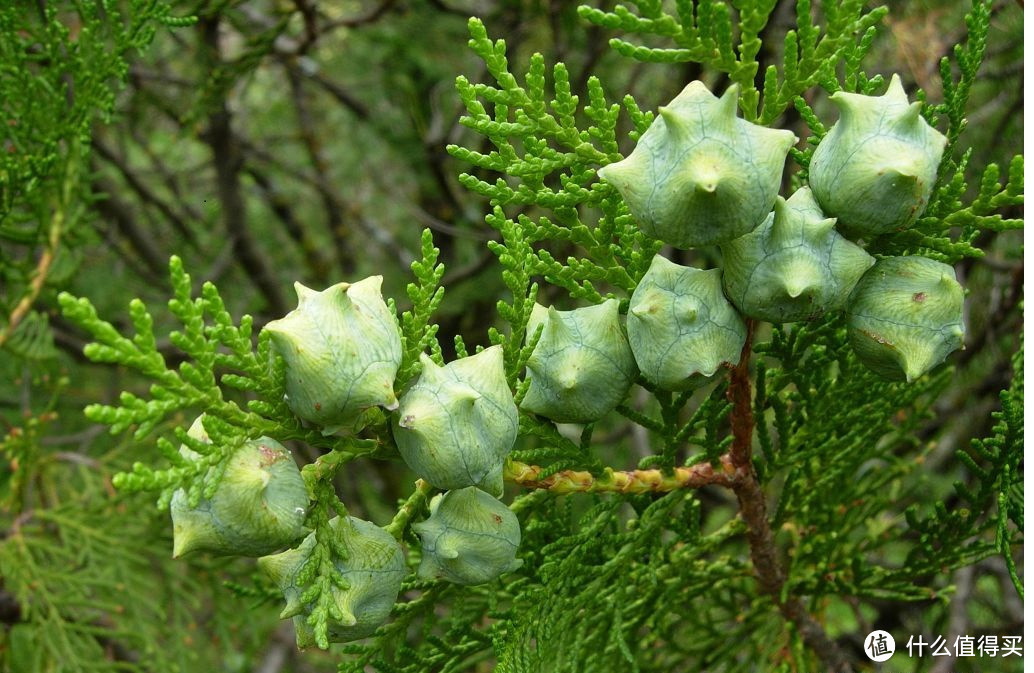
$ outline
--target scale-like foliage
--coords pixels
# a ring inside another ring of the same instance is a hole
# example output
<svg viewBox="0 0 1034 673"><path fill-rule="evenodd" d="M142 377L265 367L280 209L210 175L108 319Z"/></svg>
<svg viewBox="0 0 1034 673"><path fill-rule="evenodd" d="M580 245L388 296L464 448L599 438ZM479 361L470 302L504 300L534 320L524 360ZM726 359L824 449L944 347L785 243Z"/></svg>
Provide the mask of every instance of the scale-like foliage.
<svg viewBox="0 0 1034 673"><path fill-rule="evenodd" d="M0 541L0 591L6 624L0 642L0 669L22 673L83 670L98 671L216 670L235 656L218 641L229 637L236 609L233 601L211 601L220 591L220 570L207 563L188 565L169 561L165 517L159 517L138 495L116 499L111 491L111 463L125 466L123 445L96 457L75 451L82 438L63 439L53 431L59 420L54 410L60 397L69 393L68 378L55 384L53 394L32 407L36 413L0 438L0 453L6 469L0 477L0 518L4 523L4 534ZM273 614L254 630L257 636L275 626ZM200 634L197 620L200 612L207 613L208 634ZM241 650L260 646L260 642L237 642ZM33 387L42 392L45 385L37 379ZM194 646L186 647L182 639L194 639Z"/></svg>
<svg viewBox="0 0 1034 673"><path fill-rule="evenodd" d="M921 516L922 510L917 504L905 512L909 527L918 536L918 544L912 551L909 566L933 570L948 564L955 566L998 553L1004 557L1008 571L1019 595L1023 597L1023 584L1017 573L1013 547L1022 543L1023 521L1022 477L1023 441L1023 348L1013 356L1013 372L1010 387L999 394L1003 409L992 413L995 423L992 436L981 439L973 439L969 450L959 450L956 455L960 463L966 467L966 477L954 483L959 506L950 509L943 501L937 503L932 514ZM992 533L992 538L983 534Z"/></svg>
<svg viewBox="0 0 1034 673"><path fill-rule="evenodd" d="M58 419L66 398L75 388L59 366L49 315L39 304L73 277L90 236L90 141L95 126L111 122L117 96L128 76L130 59L150 44L158 28L188 25L192 20L175 18L170 3L147 0L121 2L11 2L0 5L0 379L7 385L0 409L0 455L4 464L0 481L0 595L5 621L0 637L0 668L21 673L60 671L128 671L213 669L224 665L222 648L207 640L189 649L180 641L197 629L197 611L211 606L211 628L225 637L229 621L219 605L205 599L219 584L215 574L168 562L155 517L134 498L116 500L109 484L114 466L124 464L119 447L87 448L94 434L68 430L83 428L78 418ZM6 395L20 390L14 406Z"/></svg>
<svg viewBox="0 0 1034 673"><path fill-rule="evenodd" d="M804 0L796 3L796 28L787 31L784 38L781 67L771 63L765 69L762 92L755 84L759 67L758 56L763 46L760 35L772 18L777 2L773 0L731 2L732 6L713 0L676 2L674 14L668 13L661 2L654 0L633 0L637 13L621 3L611 12L583 6L579 13L594 24L625 33L674 42L675 48L640 46L622 38L612 38L610 46L624 56L640 61L656 63L695 62L726 75L741 87L740 107L747 119L768 125L777 120L799 95L819 84L831 92L843 88L853 91L869 89L868 79L859 66L875 39L876 27L887 13L886 6L866 11L864 0L820 3L826 25L815 24L812 1ZM846 76L843 84L838 83L836 68L845 63ZM734 23L739 33L734 43ZM759 114L758 105L763 95L763 103Z"/></svg>
<svg viewBox="0 0 1034 673"><path fill-rule="evenodd" d="M521 569L486 585L459 588L439 582L407 581L391 618L368 642L346 645L340 671L465 671L490 658L508 673L539 671L846 670L848 659L831 635L838 625L823 611L847 597L870 608L881 601L902 605L951 596L943 574L1001 553L1019 592L1023 592L1011 549L1021 534L1022 383L1018 366L992 435L958 456L967 478L955 489L966 507L925 512L902 504L926 502L921 459L932 448L918 439L935 420L933 406L953 380L948 366L911 383L888 383L866 369L849 347L844 316L785 326L751 323L741 362L697 390L669 393L642 381L618 412L576 431L525 411L506 475L517 486L538 489L511 502L522 524ZM489 245L510 295L496 305L503 326L491 329L487 340L503 347L507 380L518 404L529 389L524 368L542 332L527 329L536 300L595 305L615 296L623 307L662 244L641 232L617 191L596 174L651 126L655 101L608 101L605 83L596 77L573 83L568 68L535 54L523 72L514 73L503 40L492 40L481 21L470 20L470 47L485 63L490 82L456 81L473 141L448 146L452 156L474 167L459 182L488 202L487 224L499 233ZM91 405L86 415L142 442L153 436L169 466L138 464L115 480L120 489L156 491L163 506L180 487L194 504L218 490L220 471L235 448L259 435L307 444L320 455L301 470L312 502L306 522L316 540L296 579L299 606L321 649L331 645L331 623L343 619L332 593L345 588L334 566L349 552L334 541L330 518L347 514L333 479L354 459L398 459L385 413L371 410L356 436L325 435L295 418L283 400L285 365L247 315L236 323L214 285L205 284L196 298L180 260L172 259L170 312L184 326L168 336L183 358L175 366L159 351L153 316L138 299L130 304L131 338L98 316L90 300L60 297L65 316L90 333L89 359L128 367L154 382L145 396L124 392L117 405ZM739 107L745 118L767 126L796 113L812 134L792 155L800 168L787 182L802 185L815 146L831 124L809 90L874 93L885 81L860 68L887 9L865 10L863 1L796 3L796 28L785 33L780 64L763 42L777 2L675 2L673 15L659 0L640 0L609 12L582 7L583 19L650 44L615 38L610 44L619 55L654 64L695 63L740 85ZM969 157L960 143L966 105L986 48L991 3L978 0L967 16L968 38L942 66L944 102L923 107L928 122L946 124L949 143L932 200L914 228L879 239L869 249L876 254L920 254L950 262L979 255L977 236L1020 226L1009 210L1022 204L1022 158L1013 159L1004 185L996 166L986 168L974 196L967 196ZM445 361L433 315L443 299L444 268L427 230L400 324L403 352L399 391L416 375L420 353ZM415 569L419 544L411 530L434 489L420 481L386 529L411 550L407 563ZM191 442L182 428L167 433L168 421L204 411L212 445ZM261 585L236 587L242 595L269 597ZM195 462L180 457L179 442L201 455ZM457 335L454 349L463 358L469 347ZM704 265L714 260L707 250L693 253Z"/></svg>
<svg viewBox="0 0 1034 673"><path fill-rule="evenodd" d="M111 121L117 92L128 76L128 55L149 45L158 27L187 25L193 20L174 17L169 3L150 0L134 0L124 5L75 3L66 9L61 3L5 3L0 12L0 222L0 348L12 340L16 354L38 358L50 354L39 325L47 318L29 311L46 285L64 282L77 266L84 235L79 229L89 202L88 148L93 123Z"/></svg>

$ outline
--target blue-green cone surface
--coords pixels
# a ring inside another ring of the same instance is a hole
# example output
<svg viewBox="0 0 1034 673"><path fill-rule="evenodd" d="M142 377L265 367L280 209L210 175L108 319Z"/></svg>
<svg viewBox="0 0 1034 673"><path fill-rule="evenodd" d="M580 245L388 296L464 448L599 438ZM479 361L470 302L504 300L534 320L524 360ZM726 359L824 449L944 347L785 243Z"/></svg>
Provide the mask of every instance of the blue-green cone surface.
<svg viewBox="0 0 1034 673"><path fill-rule="evenodd" d="M338 283L319 293L296 282L299 305L284 318L268 323L264 329L271 333L274 347L285 360L287 368L286 388L288 405L297 416L322 427L324 434L353 429L365 410L379 405L392 411L398 405L394 391L394 380L402 358L401 340L396 320L381 296L382 276L372 276L355 283Z"/></svg>
<svg viewBox="0 0 1034 673"><path fill-rule="evenodd" d="M740 312L749 317L776 323L814 319L824 313L841 309L858 281L875 260L860 247L844 238L834 230L835 219L826 217L816 203L810 190L806 187L798 190L787 200L777 197L774 211L756 231L722 245L724 285L727 295Z"/></svg>
<svg viewBox="0 0 1034 673"><path fill-rule="evenodd" d="M522 562L515 558L521 536L519 522L511 510L494 497L474 487L469 487L434 496L430 504L430 515L427 520L413 525L413 529L421 538L423 554L418 573L422 579L443 578L448 581L465 585L483 584L520 567Z"/></svg>
<svg viewBox="0 0 1034 673"><path fill-rule="evenodd" d="M848 303L848 332L849 340L858 358L872 370L889 379L913 381L944 361L948 355L962 346L964 338L963 308L964 292L950 266L924 257L909 256L880 259L859 281Z"/></svg>
<svg viewBox="0 0 1034 673"><path fill-rule="evenodd" d="M402 551L392 535L370 522L353 517L336 517L330 520L330 527L335 537L331 544L337 551L334 557L334 566L338 573L331 588L334 612L328 621L328 641L333 642L348 642L369 636L387 620L407 572ZM304 602L297 576L316 545L315 533L308 536L297 549L259 559L259 567L278 585L287 602L280 618L293 618L298 646L302 649L316 644L313 628L306 620L310 614L311 603Z"/></svg>
<svg viewBox="0 0 1034 673"><path fill-rule="evenodd" d="M438 367L426 354L421 356L422 369L418 381L403 395L392 425L393 437L406 464L422 478L437 488L450 489L478 486L501 496L503 464L516 439L518 428L518 412L505 376L502 346L492 346L477 354Z"/></svg>
<svg viewBox="0 0 1034 673"><path fill-rule="evenodd" d="M809 166L809 183L824 212L838 219L838 227L851 237L869 237L906 228L920 215L929 200L947 139L921 117L921 102L909 103L899 78L895 73L884 96L872 96L843 92L834 93L831 98L840 111L840 118L818 145Z"/></svg>
<svg viewBox="0 0 1034 673"><path fill-rule="evenodd" d="M558 422L573 423L595 422L622 402L635 378L637 369L619 314L619 300L610 299L598 305L565 312L535 304L527 329L528 339L532 338L539 325L543 326L542 333L527 363L529 387L520 407Z"/></svg>
<svg viewBox="0 0 1034 673"><path fill-rule="evenodd" d="M682 249L724 242L750 232L761 223L771 209L780 185L787 153L797 139L792 132L759 126L736 117L739 87L731 85L720 99L713 96L703 83L694 80L668 106L659 108L659 115L640 138L634 151L624 159L599 169L598 173L621 194L631 213L646 234Z"/></svg>
<svg viewBox="0 0 1034 673"><path fill-rule="evenodd" d="M704 270L678 265L657 254L631 297L627 319L628 339L637 364L644 377L653 384L670 391L685 390L704 383L715 374L723 363L737 363L746 338L746 325L722 292L721 271L717 269Z"/></svg>
<svg viewBox="0 0 1034 673"><path fill-rule="evenodd" d="M202 498L196 507L190 507L186 493L181 488L174 493L170 506L173 524L174 542L173 556L178 557L193 551L204 551L225 555L258 556L268 554L291 545L305 534L304 520L309 501L306 489L298 468L289 450L267 436L247 442L237 449L229 459L215 492L211 498ZM209 442L199 417L189 431L190 436L201 441ZM200 457L184 445L180 453L191 460Z"/></svg>

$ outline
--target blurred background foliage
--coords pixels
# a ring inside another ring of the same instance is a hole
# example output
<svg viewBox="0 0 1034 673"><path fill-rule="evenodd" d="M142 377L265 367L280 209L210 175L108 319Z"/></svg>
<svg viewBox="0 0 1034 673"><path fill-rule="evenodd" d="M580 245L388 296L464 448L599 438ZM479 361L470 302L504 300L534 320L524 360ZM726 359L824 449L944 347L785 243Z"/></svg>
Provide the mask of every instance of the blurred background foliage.
<svg viewBox="0 0 1034 673"><path fill-rule="evenodd" d="M480 140L457 123L463 110L453 79L486 80L484 65L467 48L467 16L481 16L491 36L506 37L512 62L524 63L535 50L568 64L574 93L584 93L590 72L600 76L610 100L631 92L644 110L663 104L693 78L721 88L723 79L694 65L641 64L624 60L608 48L608 32L579 20L576 3L559 0L285 0L123 1L25 0L0 7L0 457L0 669L15 671L332 671L341 654L296 651L290 626L252 585L253 562L200 557L171 562L171 527L149 498L115 494L109 478L147 451L85 422L80 409L92 401L112 403L122 389L144 393L147 386L118 370L87 364L80 353L86 338L55 311L58 290L90 298L104 317L120 316L132 296L158 306L168 297L167 258L178 253L198 283L210 279L220 286L232 314L251 313L259 325L288 311L294 280L314 287L382 273L386 295L402 299L423 228L431 227L446 266L446 298L438 317L446 351L454 334L483 345L504 287L485 242L498 234L484 225L487 204L461 189L455 175L466 169L444 151L451 142L474 148ZM988 254L957 265L967 290L967 345L934 414L916 427L924 465L913 475L929 497L920 507L955 498L952 484L973 479L955 452L990 434L1020 338L1023 275L1020 233L987 233L978 241ZM937 633L1016 634L1022 624L1022 605L1001 554L985 556L936 580L945 593L919 603L832 601L825 619L834 638L874 623ZM1022 139L1022 4L1004 0L993 4L987 56L973 92L963 146L973 148L972 165L1007 164ZM864 66L869 75L900 73L911 95L920 86L931 101L939 100L938 64L965 35L965 4L952 0L895 0ZM340 495L352 512L383 524L413 479L395 465L358 461L338 483ZM616 424L605 463L630 465L645 435ZM702 491L712 531L733 511L727 497ZM780 0L766 33L780 34L793 25L795 2ZM779 124L805 138L808 129L792 110ZM782 40L764 40L761 64L778 57ZM833 117L820 92L807 100L824 120ZM490 670L486 661L468 670Z"/></svg>

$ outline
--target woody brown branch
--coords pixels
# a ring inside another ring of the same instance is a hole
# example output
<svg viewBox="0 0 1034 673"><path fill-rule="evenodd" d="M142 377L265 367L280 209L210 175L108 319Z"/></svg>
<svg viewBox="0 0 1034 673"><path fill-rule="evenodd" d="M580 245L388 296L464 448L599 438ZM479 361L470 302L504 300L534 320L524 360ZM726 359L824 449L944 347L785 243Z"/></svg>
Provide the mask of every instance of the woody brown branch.
<svg viewBox="0 0 1034 673"><path fill-rule="evenodd" d="M203 138L210 148L216 174L216 186L220 201L224 227L233 246L237 262L251 279L267 303L267 312L280 316L289 310L270 262L262 253L248 225L241 182L241 172L243 165L243 150L231 126L231 112L226 100L222 98L209 112ZM220 15L199 20L204 47L203 54L204 64L213 76L222 61L219 34Z"/></svg>
<svg viewBox="0 0 1034 673"><path fill-rule="evenodd" d="M752 448L755 421L753 415L750 364L755 321L747 320L747 337L738 364L732 369L727 397L733 405L730 417L733 441L728 455L738 477L731 486L738 500L741 517L747 525L747 536L752 562L761 588L776 603L784 617L795 625L801 637L822 660L827 670L836 673L848 673L850 668L847 658L809 613L803 600L796 596L782 597L787 575L781 563L768 519L765 495L753 465Z"/></svg>

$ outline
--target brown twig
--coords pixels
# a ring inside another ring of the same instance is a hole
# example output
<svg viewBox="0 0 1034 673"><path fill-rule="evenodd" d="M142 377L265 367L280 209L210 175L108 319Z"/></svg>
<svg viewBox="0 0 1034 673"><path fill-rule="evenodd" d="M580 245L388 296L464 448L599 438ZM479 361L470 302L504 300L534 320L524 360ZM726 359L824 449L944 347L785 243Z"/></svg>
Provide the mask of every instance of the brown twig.
<svg viewBox="0 0 1034 673"><path fill-rule="evenodd" d="M22 613L20 604L14 595L4 590L0 590L0 623L9 625L19 623L22 618Z"/></svg>
<svg viewBox="0 0 1034 673"><path fill-rule="evenodd" d="M955 593L951 600L947 630L947 642L955 643L958 636L971 632L969 614L971 597L975 584L974 579L976 566L969 566L958 569L953 576L953 583L956 588ZM950 673L955 670L956 656L952 650L947 656L938 658L930 669L930 673Z"/></svg>
<svg viewBox="0 0 1034 673"><path fill-rule="evenodd" d="M340 84L327 77L317 70L307 71L298 67L295 61L285 61L292 71L304 76L322 89L344 107L349 110L359 119L365 121L371 121L371 113L365 105Z"/></svg>
<svg viewBox="0 0 1034 673"><path fill-rule="evenodd" d="M647 470L615 471L607 467L601 476L595 476L585 471L564 470L545 477L540 477L543 467L513 461L508 462L505 469L505 479L527 488L544 489L556 494L609 492L630 494L635 493L667 492L683 488L697 488L711 484L732 486L736 478L735 470L726 455L717 469L708 462L688 467L677 467L670 474L661 469Z"/></svg>
<svg viewBox="0 0 1034 673"><path fill-rule="evenodd" d="M38 260L27 289L9 314L6 325L0 326L0 348L7 341L28 314L43 288L49 275L56 253L65 230L66 207L70 200L72 190L78 183L79 160L76 154L72 153L67 160L65 177L59 197L59 201L54 210L48 228L46 244Z"/></svg>
<svg viewBox="0 0 1034 673"><path fill-rule="evenodd" d="M751 464L754 423L752 407L749 366L753 343L755 324L754 320L747 320L747 335L738 364L731 371L727 397L733 405L731 416L731 426L733 437L733 442L729 452L734 464L741 469L753 469Z"/></svg>
<svg viewBox="0 0 1034 673"><path fill-rule="evenodd" d="M0 348L7 341L30 310L43 288L54 258L55 245L46 248L41 254L27 292L22 297L9 316L7 324L0 328Z"/></svg>
<svg viewBox="0 0 1034 673"><path fill-rule="evenodd" d="M98 138L93 138L92 146L99 156L118 170L127 184L143 203L154 206L179 233L185 242L197 251L199 246L196 238L187 221L176 212L171 204L163 200L142 181L125 159L119 155Z"/></svg>
<svg viewBox="0 0 1034 673"><path fill-rule="evenodd" d="M335 244L334 248L340 273L349 276L355 271L356 263L350 251L356 248L350 244L354 238L353 229L343 216L348 210L340 200L328 177L330 168L324 154L315 120L299 77L295 71L289 68L286 71L292 95L291 99L296 115L299 136L305 149L315 177L317 189L327 219L326 223Z"/></svg>
<svg viewBox="0 0 1034 673"><path fill-rule="evenodd" d="M803 600L795 596L783 597L786 574L781 562L768 519L765 495L753 465L752 448L755 421L752 408L752 394L749 368L755 322L748 321L748 335L738 364L732 370L727 396L734 406L730 415L733 440L729 455L738 476L732 487L739 503L741 517L747 525L747 537L753 566L762 590L772 598L785 618L793 623L803 639L823 661L828 671L839 673L847 673L851 670L847 658L809 613Z"/></svg>
<svg viewBox="0 0 1034 673"><path fill-rule="evenodd" d="M244 169L259 188L269 209L283 225L287 234L298 246L313 279L325 286L330 283L331 263L322 249L295 215L291 202L285 195L278 191L275 185L264 172L249 164Z"/></svg>
<svg viewBox="0 0 1034 673"><path fill-rule="evenodd" d="M145 270L142 275L152 282L160 285L164 284L167 270L167 259L164 252L155 244L157 238L137 225L137 219L130 206L118 196L122 190L107 178L95 177L91 186L95 199L93 207L104 221L113 224L115 229L128 243L133 252L143 264Z"/></svg>
<svg viewBox="0 0 1034 673"><path fill-rule="evenodd" d="M343 27L348 28L353 28L375 22L381 18L395 4L396 0L382 0L376 6L362 15L347 17L335 20L329 23L325 27L326 31L332 30Z"/></svg>
<svg viewBox="0 0 1034 673"><path fill-rule="evenodd" d="M267 302L267 311L280 316L288 311L288 305L267 260L263 257L252 236L245 219L246 210L241 188L240 174L243 163L241 148L231 128L231 115L224 98L209 114L204 139L211 149L217 177L217 190L220 200L223 222L241 266L248 274ZM201 32L205 43L209 67L215 69L220 62L219 20L217 16L201 21Z"/></svg>
<svg viewBox="0 0 1034 673"><path fill-rule="evenodd" d="M154 148L141 134L139 128L129 128L131 136L137 147L141 151L149 158L149 171L159 177L178 208L182 209L183 213L182 217L187 221L192 223L197 227L204 227L207 222L206 216L193 206L183 193L178 184L179 176L173 173L167 166L164 158L159 157Z"/></svg>

